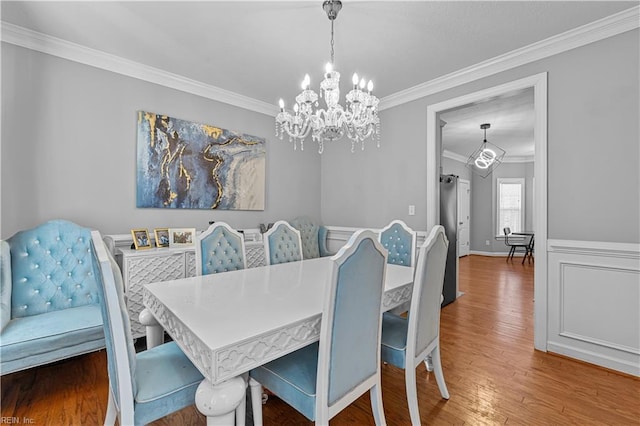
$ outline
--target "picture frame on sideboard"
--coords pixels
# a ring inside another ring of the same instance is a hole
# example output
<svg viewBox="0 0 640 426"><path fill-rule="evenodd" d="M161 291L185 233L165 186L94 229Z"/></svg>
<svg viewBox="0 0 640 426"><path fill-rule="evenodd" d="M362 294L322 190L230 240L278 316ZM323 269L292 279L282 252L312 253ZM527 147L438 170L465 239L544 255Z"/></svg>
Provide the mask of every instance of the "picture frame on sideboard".
<svg viewBox="0 0 640 426"><path fill-rule="evenodd" d="M155 241L156 247L161 248L165 247L169 247L170 240L169 237L169 229L167 228L155 228L154 231Z"/></svg>
<svg viewBox="0 0 640 426"><path fill-rule="evenodd" d="M136 250L152 248L151 242L147 228L140 228L138 229L132 229L131 231L134 247Z"/></svg>
<svg viewBox="0 0 640 426"><path fill-rule="evenodd" d="M195 240L196 232L195 228L169 228L169 247L191 247L195 245Z"/></svg>

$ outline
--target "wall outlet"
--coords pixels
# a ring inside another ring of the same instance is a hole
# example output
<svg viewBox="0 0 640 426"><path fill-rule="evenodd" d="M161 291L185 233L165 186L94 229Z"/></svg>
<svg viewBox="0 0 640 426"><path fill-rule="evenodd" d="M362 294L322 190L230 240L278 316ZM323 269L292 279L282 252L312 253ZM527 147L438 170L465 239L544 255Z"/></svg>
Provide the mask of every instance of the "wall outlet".
<svg viewBox="0 0 640 426"><path fill-rule="evenodd" d="M409 205L409 210L408 214L411 216L415 215L415 205Z"/></svg>
<svg viewBox="0 0 640 426"><path fill-rule="evenodd" d="M488 246L490 245L490 240L486 240L485 245Z"/></svg>

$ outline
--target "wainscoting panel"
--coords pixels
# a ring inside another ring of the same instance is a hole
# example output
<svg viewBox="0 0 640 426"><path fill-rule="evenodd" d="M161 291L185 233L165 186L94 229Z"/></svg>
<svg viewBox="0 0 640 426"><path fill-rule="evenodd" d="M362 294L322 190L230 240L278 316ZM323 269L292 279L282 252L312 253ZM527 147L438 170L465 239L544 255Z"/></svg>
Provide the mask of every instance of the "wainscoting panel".
<svg viewBox="0 0 640 426"><path fill-rule="evenodd" d="M327 226L328 231L327 234L327 249L332 253L336 253L340 248L346 244L353 233L360 229L367 229L372 231L375 233L379 233L381 229L367 228L345 227L333 226ZM417 231L417 245L418 247L425 242L427 234L425 231Z"/></svg>
<svg viewBox="0 0 640 426"><path fill-rule="evenodd" d="M351 236L358 228L346 227L331 226L327 226L328 231L327 234L327 248L330 253L336 253L341 247L345 245L348 240Z"/></svg>
<svg viewBox="0 0 640 426"><path fill-rule="evenodd" d="M640 376L640 245L634 244L549 240L548 320L548 350L633 375Z"/></svg>

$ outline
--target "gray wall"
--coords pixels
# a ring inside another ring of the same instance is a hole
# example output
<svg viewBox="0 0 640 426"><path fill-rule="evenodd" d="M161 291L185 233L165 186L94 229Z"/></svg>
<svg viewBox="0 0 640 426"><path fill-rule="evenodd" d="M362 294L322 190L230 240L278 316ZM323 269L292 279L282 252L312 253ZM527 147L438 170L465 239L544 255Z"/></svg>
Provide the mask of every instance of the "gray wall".
<svg viewBox="0 0 640 426"><path fill-rule="evenodd" d="M4 239L17 231L51 218L62 217L100 229L103 233L125 233L133 227L192 226L202 229L210 219L227 221L238 227L255 227L258 223L301 214L320 215L323 223L340 226L380 227L398 217L417 230L426 229L426 107L432 104L542 72L548 72L548 238L640 243L639 112L639 30L632 31L380 112L383 136L380 150L371 143L365 151L350 152L349 143L330 143L319 161L314 149L293 152L289 144L273 137L273 118L177 91L3 43L2 48L2 130L1 235ZM140 109L156 112L267 137L267 178L266 211L260 212L135 209L135 112ZM416 216L407 216L409 204L416 205Z"/></svg>
<svg viewBox="0 0 640 426"><path fill-rule="evenodd" d="M471 198L470 249L474 251L503 253L507 251L503 238L496 238L495 232L496 210L496 182L498 178L525 178L525 225L524 230L535 230L533 226L533 175L534 163L504 163L495 169L491 175L484 179L474 174L471 184ZM487 240L491 242L489 246L485 245Z"/></svg>
<svg viewBox="0 0 640 426"><path fill-rule="evenodd" d="M415 230L424 230L426 222L426 182L425 162L426 156L426 108L417 108L411 103L381 112L381 145L379 149L370 142L363 152L358 147L352 155L349 143L338 143L326 147L321 160L322 192L322 219L324 223L339 226L348 226L381 228L394 219L402 219ZM408 205L415 205L415 216L408 216Z"/></svg>
<svg viewBox="0 0 640 426"><path fill-rule="evenodd" d="M426 229L426 110L428 105L543 72L548 73L548 238L556 239L640 243L640 209L639 126L639 30L635 30L619 35L380 112L382 140L380 149L371 148L351 155L347 146L329 147L321 159L322 193L322 218L325 223L341 226L380 227L395 218L405 219L413 229ZM416 204L416 216L407 216L408 204Z"/></svg>
<svg viewBox="0 0 640 426"><path fill-rule="evenodd" d="M442 174L453 174L458 176L459 178L467 180L471 182L472 180L472 172L466 167L465 163L460 162L446 157L441 157Z"/></svg>
<svg viewBox="0 0 640 426"><path fill-rule="evenodd" d="M1 237L7 238L17 231L53 218L65 218L99 230L105 234L128 233L131 228L180 227L206 228L209 220L223 220L238 228L256 228L259 223L291 218L302 213L320 218L320 161L316 150L294 151L289 143L275 138L273 118L182 92L4 43L2 49L2 142ZM263 212L160 209L139 209L135 207L136 113L140 109L253 134L267 139L266 207Z"/></svg>

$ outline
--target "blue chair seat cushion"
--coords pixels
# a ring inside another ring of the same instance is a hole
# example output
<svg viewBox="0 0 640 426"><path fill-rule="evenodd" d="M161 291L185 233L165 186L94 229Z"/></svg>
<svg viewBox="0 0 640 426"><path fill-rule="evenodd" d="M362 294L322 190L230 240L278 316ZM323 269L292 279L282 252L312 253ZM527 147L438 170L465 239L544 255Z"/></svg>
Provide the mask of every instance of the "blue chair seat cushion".
<svg viewBox="0 0 640 426"><path fill-rule="evenodd" d="M315 412L318 354L319 345L317 342L268 363L251 371L249 375L283 400L295 408L311 421L315 420Z"/></svg>
<svg viewBox="0 0 640 426"><path fill-rule="evenodd" d="M64 352L68 347L70 355L75 354L73 348L91 341L101 341L104 348L104 337L103 324L100 306L96 304L82 306L53 311L36 315L12 319L2 331L0 335L0 358L3 363L36 355L54 352Z"/></svg>
<svg viewBox="0 0 640 426"><path fill-rule="evenodd" d="M405 369L405 354L407 345L408 319L388 312L383 314L382 325L381 348L381 360L401 368Z"/></svg>
<svg viewBox="0 0 640 426"><path fill-rule="evenodd" d="M135 424L145 424L165 416L182 408L193 404L197 388L204 378L200 372L191 362L175 342L170 342L136 354L135 380L137 392L135 396Z"/></svg>

